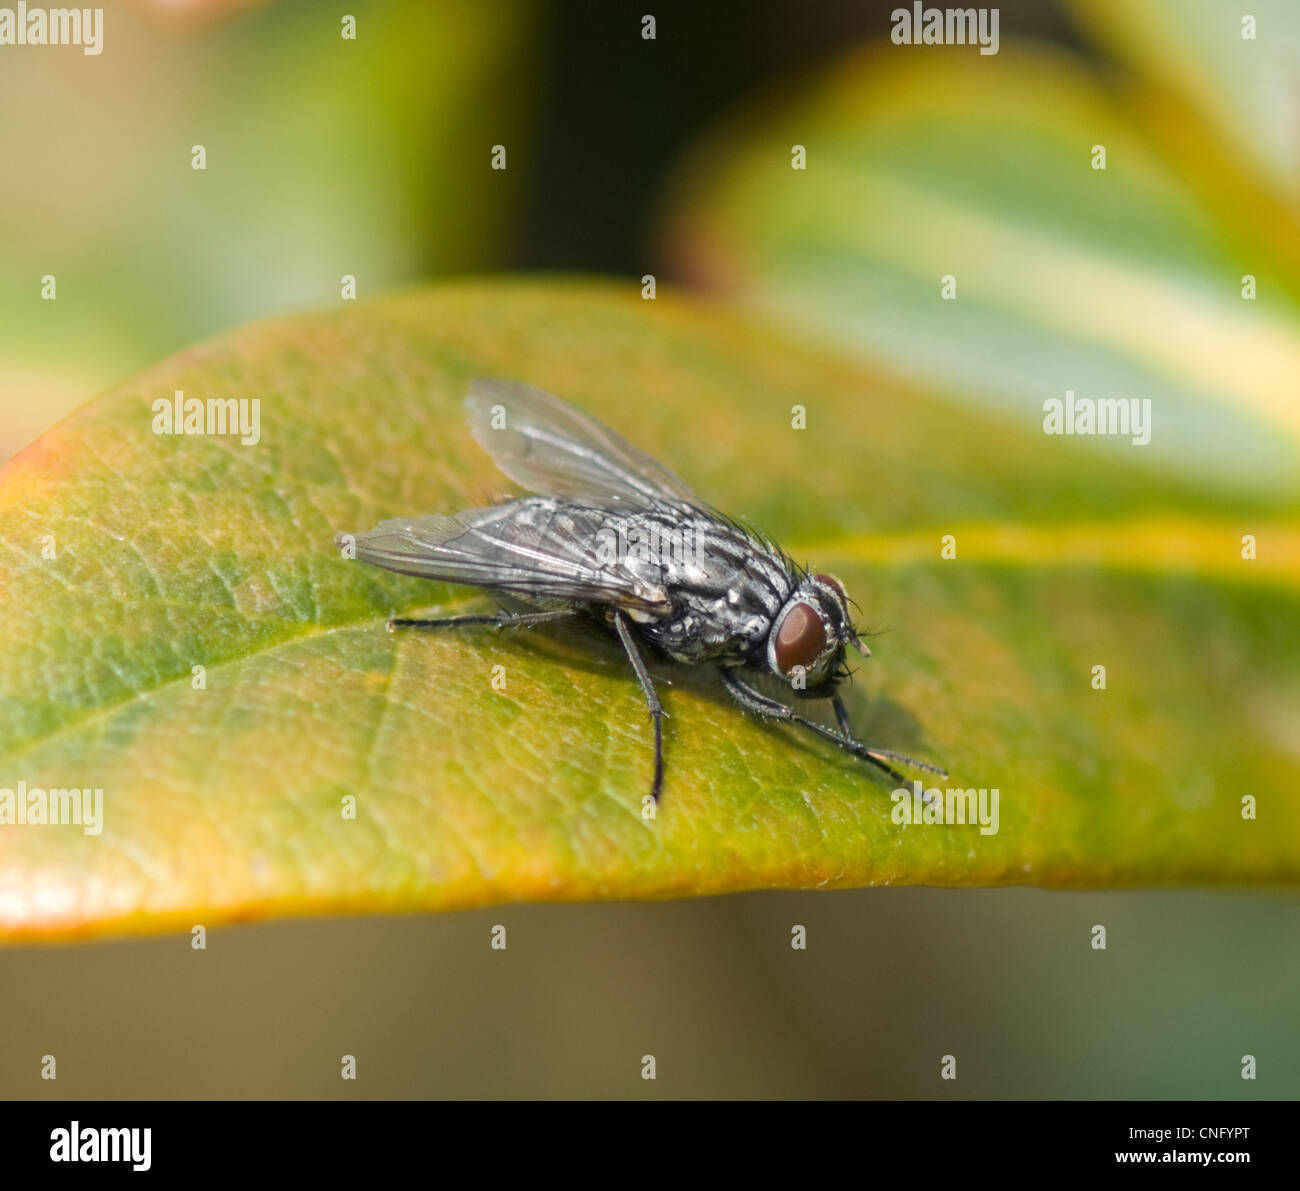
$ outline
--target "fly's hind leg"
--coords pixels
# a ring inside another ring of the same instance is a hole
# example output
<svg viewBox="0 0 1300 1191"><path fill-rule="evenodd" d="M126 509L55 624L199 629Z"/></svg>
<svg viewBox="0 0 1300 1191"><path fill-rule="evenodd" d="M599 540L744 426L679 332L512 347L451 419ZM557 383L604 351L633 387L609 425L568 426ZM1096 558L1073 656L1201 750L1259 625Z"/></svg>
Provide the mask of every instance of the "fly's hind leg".
<svg viewBox="0 0 1300 1191"><path fill-rule="evenodd" d="M489 625L502 629L516 627L527 627L571 617L576 615L576 609L556 609L533 612L514 612L503 610L493 614L475 614L429 619L390 618L386 625L391 633L397 628L422 628L463 627Z"/></svg>
<svg viewBox="0 0 1300 1191"><path fill-rule="evenodd" d="M734 670L723 668L719 671L722 680L730 694L742 707L763 718L796 724L835 744L842 749L882 770L901 785L906 779L887 762L892 761L947 777L946 770L891 751L870 746L856 739L850 729L847 713L838 697L834 700L836 713L841 729L840 733L800 715L787 705L764 695L750 686Z"/></svg>
<svg viewBox="0 0 1300 1191"><path fill-rule="evenodd" d="M643 692L654 728L655 750L654 772L651 795L657 803L662 789L663 776L662 720L666 716L651 677L638 647L626 614L616 609L612 614L612 620Z"/></svg>

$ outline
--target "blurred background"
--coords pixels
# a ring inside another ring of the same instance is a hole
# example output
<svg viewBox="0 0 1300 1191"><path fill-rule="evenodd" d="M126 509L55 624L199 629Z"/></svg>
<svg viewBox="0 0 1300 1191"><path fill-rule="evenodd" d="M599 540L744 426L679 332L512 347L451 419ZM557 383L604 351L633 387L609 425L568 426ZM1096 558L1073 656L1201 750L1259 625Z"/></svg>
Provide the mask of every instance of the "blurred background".
<svg viewBox="0 0 1300 1191"><path fill-rule="evenodd" d="M486 271L557 270L630 276L671 272L654 242L665 184L687 148L722 112L771 81L789 79L888 29L888 3L825 3L797 12L777 1L703 7L676 0L657 5L653 55L640 37L643 5L519 0L361 0L345 7L358 21L358 39L343 42L337 17L304 0L233 3L192 0L108 3L105 52L90 58L73 49L5 54L0 100L15 117L0 132L6 168L0 172L0 460L102 388L191 343L268 314L340 301L340 277L356 276L358 298L422 280ZM1062 13L1049 4L1004 5L1004 24L1057 38L1073 37ZM507 170L488 170L490 148L507 146ZM44 276L56 277L57 301L40 300ZM207 170L190 168L195 144L206 149Z"/></svg>
<svg viewBox="0 0 1300 1191"><path fill-rule="evenodd" d="M1300 905L1291 893L877 889L849 893L757 894L672 903L511 907L450 916L271 923L212 932L207 952L191 952L189 936L0 951L0 1097L269 1097L722 1096L1291 1098L1300 1095ZM722 159L737 115L808 93L860 47L888 38L891 2L752 3L349 0L359 36L341 41L338 12L304 0L232 3L105 3L105 53L0 51L0 461L103 387L185 346L251 319L339 302L342 276L354 275L359 299L402 285L478 272L575 271L722 289L808 329L837 297L767 223L746 253L708 235L692 190ZM1060 205L1020 193L979 197L1047 236L1115 234L1108 252L1133 255L1188 298L1190 328L1235 316L1240 256L1264 277L1299 258L1294 161L1275 150L1272 87L1297 60L1279 14L1259 65L1223 83L1224 110L1198 113L1208 133L1187 136L1196 109L1185 82L1215 69L1213 29L1231 44L1241 15L1225 4L1194 0L1177 33L1100 37L1107 5L1001 4L1002 55L1024 40L1035 61L1087 71L1098 94L1144 117L1114 143L1142 142L1133 195L1157 195L1148 227L1103 210L1062 229ZM1292 425L1297 335L1292 281L1267 294L1270 334L1235 349L1259 374L1170 383L1190 442L1209 441L1228 462L1212 480L1258 501L1262 474L1274 493L1295 481L1294 454L1268 429L1270 416ZM943 353L934 329L912 323L891 335L907 356L849 324L828 333L889 369L986 401L991 377L925 372ZM1103 378L1146 349L1092 324L1076 336ZM726 183L711 217L737 229L764 189ZM1200 412L1208 405L1235 418L1207 440ZM358 1055L359 1082L339 1081L340 1054ZM60 1057L57 1084L38 1077L44 1053ZM1209 292L1222 258L1231 302ZM939 1079L942 1055L958 1056L958 1080ZM508 951L488 946L495 923L508 926ZM808 951L790 949L793 925L808 927ZM652 54L640 34L647 11L657 21ZM486 168L495 144L509 154L505 172ZM657 1056L658 1080L639 1078L644 1054ZM1258 1057L1258 1080L1240 1079L1244 1054ZM1092 925L1107 926L1108 950L1091 949ZM1300 140L1293 90L1283 119ZM1034 96L1014 96L1007 108L1032 113ZM193 146L205 146L207 170L191 169ZM57 300L42 300L45 276L55 277ZM1262 139L1233 141L1247 121Z"/></svg>

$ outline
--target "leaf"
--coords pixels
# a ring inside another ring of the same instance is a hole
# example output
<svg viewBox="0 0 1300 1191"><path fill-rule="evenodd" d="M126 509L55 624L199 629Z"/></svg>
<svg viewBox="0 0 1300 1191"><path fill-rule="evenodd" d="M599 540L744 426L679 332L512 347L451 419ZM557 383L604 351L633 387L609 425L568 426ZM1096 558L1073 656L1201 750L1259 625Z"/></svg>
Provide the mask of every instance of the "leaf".
<svg viewBox="0 0 1300 1191"><path fill-rule="evenodd" d="M894 46L854 53L803 93L757 108L715 131L681 172L666 233L676 257L696 277L826 342L847 347L907 378L1035 428L1048 398L1149 398L1154 426L1142 462L1232 494L1252 493L1288 508L1300 494L1300 411L1294 381L1300 373L1300 308L1272 252L1250 235L1258 212L1238 201L1226 226L1221 210L1161 159L1131 118L1136 100L1115 95L1071 55L1006 44L994 58L960 45L907 53ZM791 168L791 145L806 147L806 170ZM1131 452L1128 442L1097 441L1099 452ZM1244 276L1255 277L1257 298L1243 301ZM955 300L943 297L944 278L954 278ZM1105 170L1094 168L1097 147L1105 149Z"/></svg>
<svg viewBox="0 0 1300 1191"><path fill-rule="evenodd" d="M1207 135L1235 148L1248 172L1265 181L1290 205L1293 214L1300 210L1300 144L1297 140L1296 77L1300 67L1300 13L1290 0L1263 0L1246 11L1227 9L1215 0L1134 0L1120 5L1100 0L1070 0L1086 28L1104 45L1175 94L1197 113L1202 129L1201 150L1204 155Z"/></svg>
<svg viewBox="0 0 1300 1191"><path fill-rule="evenodd" d="M1294 881L1300 871L1300 736L1296 732L1300 526L1257 505L1223 506L1193 486L1151 481L1145 469L918 394L888 388L856 364L785 343L770 329L696 301L640 301L635 287L551 281L457 285L251 327L168 360L89 404L0 470L0 789L103 788L102 832L70 826L0 825L0 931L13 938L156 930L278 914L458 908L506 901L654 897L768 887L830 887L884 883L1081 885ZM401 513L447 510L482 501L504 485L463 424L465 385L478 374L523 377L593 410L727 511L771 531L798 556L839 574L879 635L848 697L859 730L870 741L948 763L954 786L999 789L1000 828L895 824L888 783L837 750L742 717L706 675L657 664L668 712L666 797L654 822L640 816L651 773L651 737L642 699L615 642L597 630L388 634L386 616L487 606L476 592L402 578L340 558L331 538ZM178 391L204 398L260 398L260 441L152 433L152 403ZM1241 559L1244 532L1258 536L1258 561ZM956 535L957 559L939 559L941 535ZM1095 664L1108 666L1107 690L1091 689ZM1241 818L1244 794L1258 799L1258 819ZM793 406L806 407L808 429L791 429Z"/></svg>

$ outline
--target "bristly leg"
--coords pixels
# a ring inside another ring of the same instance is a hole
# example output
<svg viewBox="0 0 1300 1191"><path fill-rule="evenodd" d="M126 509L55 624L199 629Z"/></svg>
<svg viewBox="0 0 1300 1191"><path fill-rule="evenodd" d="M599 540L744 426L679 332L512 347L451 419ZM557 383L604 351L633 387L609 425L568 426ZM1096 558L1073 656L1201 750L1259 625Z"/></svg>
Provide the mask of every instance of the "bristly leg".
<svg viewBox="0 0 1300 1191"><path fill-rule="evenodd" d="M390 618L386 625L390 632L397 628L427 628L464 627L488 625L502 629L514 627L527 627L571 617L577 614L577 609L559 609L533 612L512 612L503 610L493 614L461 615L443 618L425 619Z"/></svg>
<svg viewBox="0 0 1300 1191"><path fill-rule="evenodd" d="M661 793L663 779L662 719L666 717L652 679L642 657L626 615L621 611L615 610L612 615L613 622L644 694L654 729L655 751L654 772L651 794L656 803Z"/></svg>
<svg viewBox="0 0 1300 1191"><path fill-rule="evenodd" d="M800 715L787 705L760 693L744 681L735 670L721 668L718 673L730 694L742 707L763 718L796 724L835 744L845 751L873 765L902 785L907 779L886 762L890 761L946 777L947 772L936 766L887 750L867 745L853 737L846 710L837 695L833 700L841 733Z"/></svg>

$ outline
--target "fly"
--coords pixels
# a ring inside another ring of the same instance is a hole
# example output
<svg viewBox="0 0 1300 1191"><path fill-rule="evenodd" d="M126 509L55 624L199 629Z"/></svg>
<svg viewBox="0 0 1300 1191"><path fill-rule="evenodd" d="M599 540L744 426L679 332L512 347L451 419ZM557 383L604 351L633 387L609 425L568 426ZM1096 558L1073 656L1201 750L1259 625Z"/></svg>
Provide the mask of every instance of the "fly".
<svg viewBox="0 0 1300 1191"><path fill-rule="evenodd" d="M652 795L657 801L663 785L662 705L645 660L645 650L679 664L714 666L727 691L742 708L764 719L795 724L903 782L890 762L946 776L941 768L857 740L838 688L847 676L846 648L870 656L852 624L847 593L835 576L803 570L774 543L707 507L681 480L595 419L547 392L513 381L475 380L466 403L471 433L509 479L537 495L447 515L437 514L388 520L354 539L357 559L397 573L483 588L521 606L487 614L428 619L391 619L388 628L525 627L577 617L599 620L618 637L640 686L653 724L655 751ZM834 730L755 688L748 677L775 674L797 697L829 699L839 726Z"/></svg>

